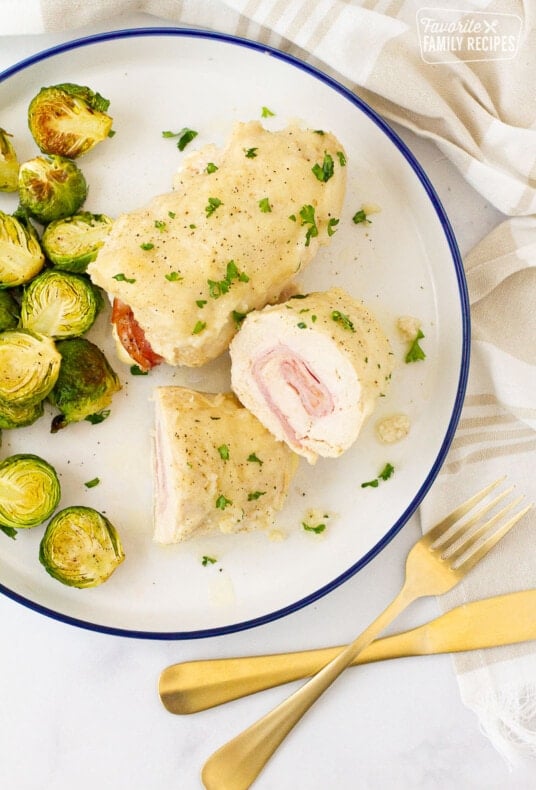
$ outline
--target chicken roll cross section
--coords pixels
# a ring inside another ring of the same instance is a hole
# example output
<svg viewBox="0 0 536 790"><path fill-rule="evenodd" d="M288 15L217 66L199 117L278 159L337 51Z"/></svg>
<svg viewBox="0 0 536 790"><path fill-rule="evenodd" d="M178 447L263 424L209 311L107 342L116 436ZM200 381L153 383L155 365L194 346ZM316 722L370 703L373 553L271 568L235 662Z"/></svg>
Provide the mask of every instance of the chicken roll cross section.
<svg viewBox="0 0 536 790"><path fill-rule="evenodd" d="M327 244L342 207L346 181L344 148L332 134L290 126L280 131L267 131L258 122L238 123L224 149L208 146L187 156L170 193L155 197L144 208L119 216L94 262L87 269L93 281L107 291L115 301L112 319L116 333L130 357L146 370L163 360L172 365L200 366L225 351L246 312L276 301L298 272L310 262L320 245Z"/></svg>
<svg viewBox="0 0 536 790"><path fill-rule="evenodd" d="M296 470L298 458L285 444L276 440L257 419L242 406L232 394L206 394L180 387L160 387L155 390L154 476L154 540L161 544L177 543L198 534L216 531L230 533L270 527L276 514L284 505L290 483Z"/></svg>
<svg viewBox="0 0 536 790"><path fill-rule="evenodd" d="M284 441L297 453L314 463L318 456L338 457L354 443L366 418L373 410L377 398L387 392L392 372L394 359L389 342L377 320L365 306L340 289L334 288L329 291L294 297L284 303L250 313L230 346L232 369L232 388L240 400L270 431L277 439Z"/></svg>

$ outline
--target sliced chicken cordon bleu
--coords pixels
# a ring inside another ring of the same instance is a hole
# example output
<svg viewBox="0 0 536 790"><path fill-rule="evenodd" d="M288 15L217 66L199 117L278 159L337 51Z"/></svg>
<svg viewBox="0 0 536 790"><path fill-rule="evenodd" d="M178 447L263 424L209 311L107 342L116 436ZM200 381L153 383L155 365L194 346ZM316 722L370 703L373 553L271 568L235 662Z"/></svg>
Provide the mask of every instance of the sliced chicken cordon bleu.
<svg viewBox="0 0 536 790"><path fill-rule="evenodd" d="M224 149L208 146L187 156L170 193L155 197L145 207L120 216L88 271L93 282L105 289L113 300L112 321L115 333L128 357L145 370L162 361L174 365L200 366L225 351L246 312L274 302L299 272L312 260L320 245L327 244L339 217L345 191L345 157L343 147L332 134L290 126L281 131L266 131L259 122L238 123Z"/></svg>
<svg viewBox="0 0 536 790"><path fill-rule="evenodd" d="M160 387L155 390L155 426L153 460L154 474L154 540L164 544L180 542L195 535L213 531L228 533L271 527L276 513L284 506L290 483L297 467L298 457L282 442L277 441L259 421L239 403L233 394L206 394L180 387Z"/></svg>
<svg viewBox="0 0 536 790"><path fill-rule="evenodd" d="M287 443L290 448L313 464L319 456L338 457L354 443L366 418L373 410L377 397L386 393L390 381L394 358L387 338L377 320L364 305L340 289L334 288L328 291L293 297L286 302L248 314L230 347L232 388L240 400L276 438Z"/></svg>

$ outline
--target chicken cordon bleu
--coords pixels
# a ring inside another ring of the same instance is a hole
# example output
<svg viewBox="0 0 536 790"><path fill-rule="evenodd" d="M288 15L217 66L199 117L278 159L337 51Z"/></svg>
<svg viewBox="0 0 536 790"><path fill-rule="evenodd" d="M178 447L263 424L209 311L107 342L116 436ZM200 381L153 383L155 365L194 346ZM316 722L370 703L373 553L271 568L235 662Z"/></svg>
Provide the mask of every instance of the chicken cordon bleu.
<svg viewBox="0 0 536 790"><path fill-rule="evenodd" d="M113 228L88 271L93 282L105 289L113 300L112 321L115 333L129 359L145 370L162 361L172 365L200 366L224 352L246 313L275 302L292 280L311 260L320 246L329 242L341 210L346 186L344 148L331 133L290 126L280 131L268 131L258 122L238 123L223 149L210 145L187 156L175 180L173 192L155 197L144 207L116 218Z"/></svg>
<svg viewBox="0 0 536 790"><path fill-rule="evenodd" d="M364 305L340 289L333 288L327 291L295 296L284 303L250 313L230 346L232 389L241 401L277 439L286 442L291 449L314 463L318 456L338 457L354 443L366 418L373 410L377 398L387 392L393 368L393 356L389 342L377 320Z"/></svg>
<svg viewBox="0 0 536 790"><path fill-rule="evenodd" d="M160 387L155 389L155 426L153 459L154 475L154 540L163 544L176 543L196 535L214 531L230 533L270 527L276 514L284 505L290 483L297 467L298 457L282 442L277 441L261 423L239 403L233 394L207 394L180 387Z"/></svg>

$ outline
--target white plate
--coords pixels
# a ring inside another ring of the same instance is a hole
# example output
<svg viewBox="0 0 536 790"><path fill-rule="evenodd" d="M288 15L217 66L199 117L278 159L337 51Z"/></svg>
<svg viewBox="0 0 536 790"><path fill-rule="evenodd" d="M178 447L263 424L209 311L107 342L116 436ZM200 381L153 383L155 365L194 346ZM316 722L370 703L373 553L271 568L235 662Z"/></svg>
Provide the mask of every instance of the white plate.
<svg viewBox="0 0 536 790"><path fill-rule="evenodd" d="M21 161L39 154L26 126L27 104L42 86L69 81L88 85L110 99L116 134L78 161L90 185L86 209L114 216L144 203L155 194L167 191L183 154L160 132L189 126L200 132L187 151L210 142L223 143L236 120L259 119L263 105L276 113L263 122L273 130L296 118L315 129L329 129L338 136L348 153L348 195L338 231L300 280L305 291L339 285L365 300L382 321L401 361L390 391L352 449L339 460L320 460L314 468L302 463L277 526L287 538L277 543L264 533L200 538L183 545L161 547L152 542L152 492L150 463L151 389L167 382L212 391L229 386L227 356L200 370L157 368L147 378L131 376L128 368L116 361L105 315L89 335L104 349L124 384L106 421L94 427L85 421L50 435L51 409L36 425L3 434L2 458L14 452L34 452L49 460L62 476L62 505L85 504L105 512L119 530L128 557L104 586L82 591L64 586L50 578L38 561L38 547L44 528L20 531L15 542L0 534L1 590L31 608L70 623L115 634L178 639L219 634L248 627L285 615L329 592L373 558L408 520L436 476L451 441L461 408L468 367L469 319L462 265L448 220L424 172L395 134L354 95L310 67L287 56L241 40L205 33L165 28L115 32L75 41L36 55L0 75L1 126L11 132ZM410 314L422 320L426 362L403 364L404 346L394 329L397 316ZM374 434L376 419L400 410L411 417L410 437L395 445L380 445ZM308 507L337 513L322 536L305 532L300 526ZM365 203L377 203L382 209L368 226L352 224L351 217ZM394 477L375 488L361 488L361 483L375 477L387 461L395 467ZM12 195L1 195L0 208L12 212L17 202ZM203 567L202 555L216 556L218 563ZM83 484L97 476L102 482L89 490Z"/></svg>

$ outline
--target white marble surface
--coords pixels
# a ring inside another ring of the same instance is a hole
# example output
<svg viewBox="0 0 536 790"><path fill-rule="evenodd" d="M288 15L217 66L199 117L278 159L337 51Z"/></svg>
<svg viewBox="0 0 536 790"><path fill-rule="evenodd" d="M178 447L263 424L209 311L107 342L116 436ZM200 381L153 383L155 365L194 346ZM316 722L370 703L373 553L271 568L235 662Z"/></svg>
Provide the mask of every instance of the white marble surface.
<svg viewBox="0 0 536 790"><path fill-rule="evenodd" d="M144 790L201 789L200 767L213 750L287 696L290 687L277 689L190 717L173 717L162 708L156 692L158 674L168 664L188 659L283 651L348 641L388 603L401 584L405 555L420 533L415 518L369 566L332 594L304 610L260 628L222 637L190 642L155 642L115 637L78 629L43 617L2 596L0 600L0 787L9 790ZM430 790L527 790L536 786L536 762L524 761L510 769L479 730L475 716L462 705L449 656L439 656L392 661L348 671L293 731L254 786L260 790L323 790L329 786L344 790ZM398 129L429 175L449 214L463 254L502 218L463 181L434 145ZM141 15L128 15L101 26L64 35L0 37L0 70L36 51L73 37L106 29L164 24L161 20ZM396 625L408 628L438 614L434 599L415 604Z"/></svg>

